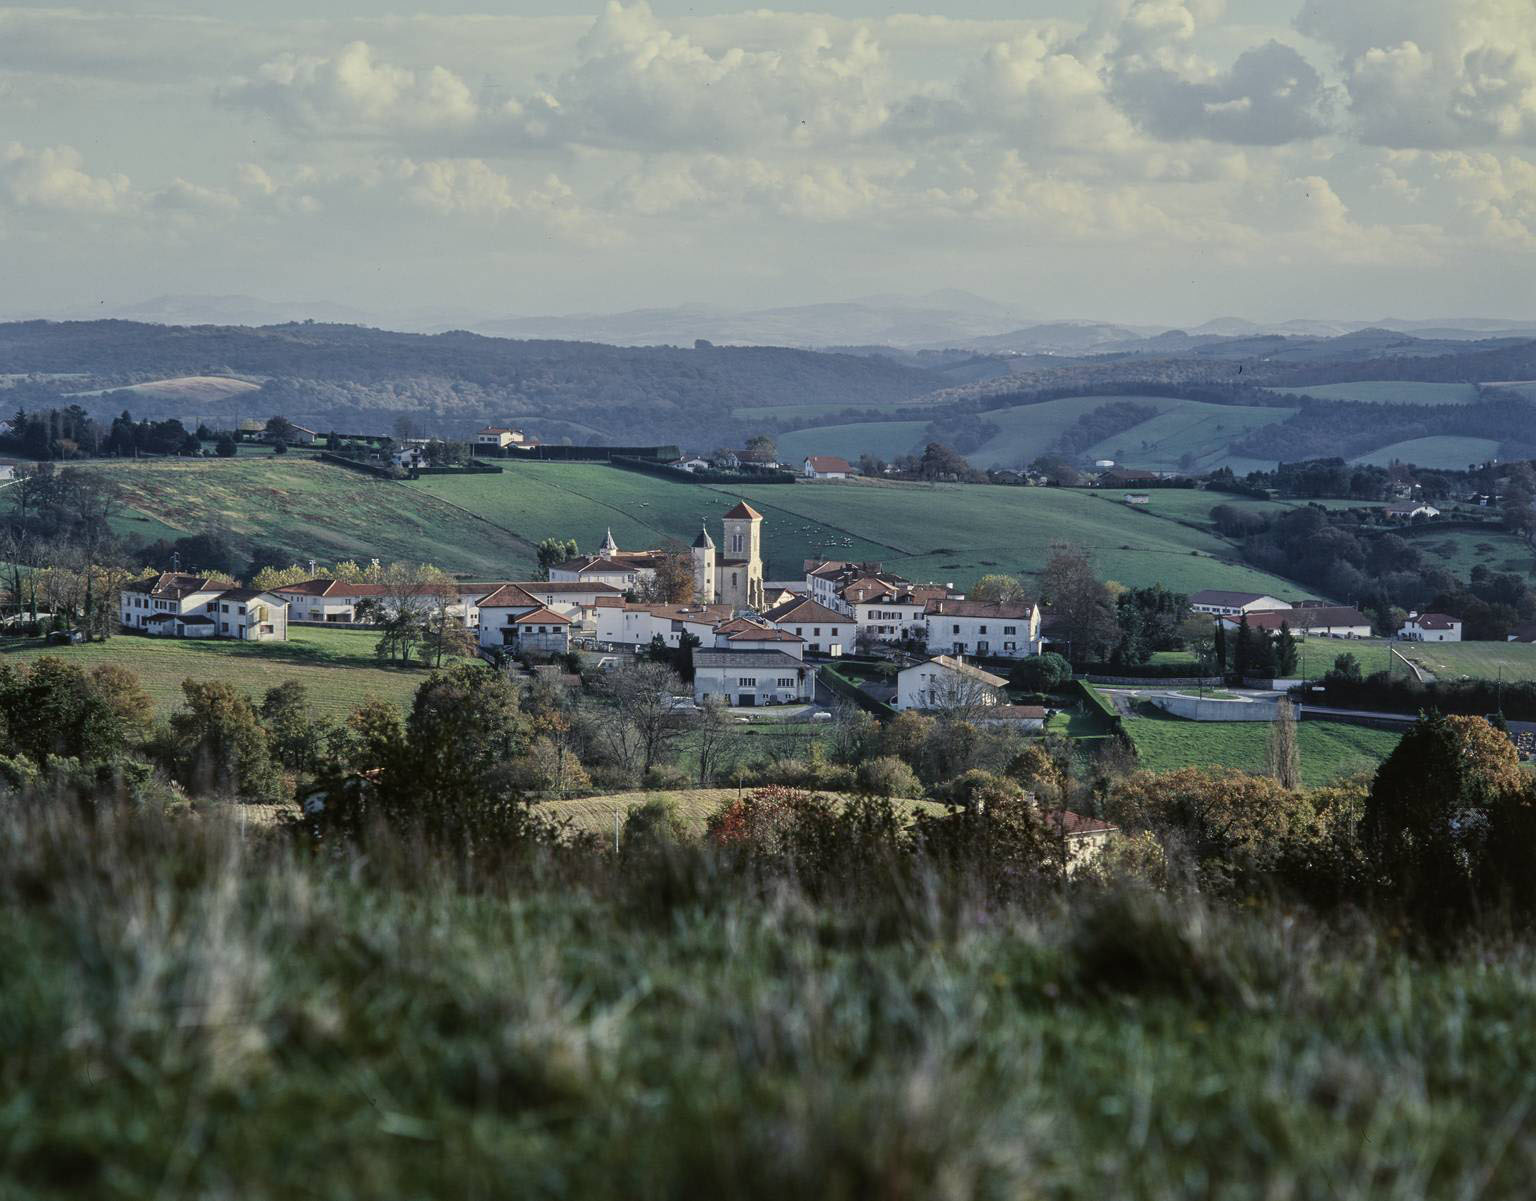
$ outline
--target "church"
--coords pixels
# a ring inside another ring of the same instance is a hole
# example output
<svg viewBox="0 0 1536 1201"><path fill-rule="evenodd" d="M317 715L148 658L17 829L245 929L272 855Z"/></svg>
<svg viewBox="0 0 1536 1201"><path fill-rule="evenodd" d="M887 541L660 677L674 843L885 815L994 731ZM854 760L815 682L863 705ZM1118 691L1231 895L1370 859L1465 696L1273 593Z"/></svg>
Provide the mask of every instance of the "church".
<svg viewBox="0 0 1536 1201"><path fill-rule="evenodd" d="M763 565L761 549L762 515L743 501L723 515L724 556L720 556L704 525L690 548L694 571L694 594L696 603L714 603L731 606L733 610L748 609L761 612L765 606Z"/></svg>
<svg viewBox="0 0 1536 1201"><path fill-rule="evenodd" d="M690 550L694 582L694 603L728 605L734 610L749 609L760 612L765 606L761 532L764 516L742 501L724 515L722 522L723 554L716 545L703 525ZM628 592L654 573L667 554L666 550L620 551L610 529L596 555L583 556L550 568L550 582L605 583Z"/></svg>

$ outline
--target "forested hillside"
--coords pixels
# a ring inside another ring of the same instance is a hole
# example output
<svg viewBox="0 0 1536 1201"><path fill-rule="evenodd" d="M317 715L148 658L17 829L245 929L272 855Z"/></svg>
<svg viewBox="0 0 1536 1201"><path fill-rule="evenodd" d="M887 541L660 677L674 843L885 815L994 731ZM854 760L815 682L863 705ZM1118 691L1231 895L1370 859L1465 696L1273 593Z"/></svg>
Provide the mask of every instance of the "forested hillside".
<svg viewBox="0 0 1536 1201"><path fill-rule="evenodd" d="M427 335L311 323L264 327L171 327L119 321L71 323L30 322L0 325L0 375L27 377L13 399L36 406L69 393L119 388L149 379L189 375L242 375L261 383L261 390L225 403L249 415L278 412L335 426L388 425L389 417L408 413L430 421L464 423L516 418L537 429L538 418L581 428L610 441L680 439L695 443L706 433L735 434L732 409L809 403L842 404L901 402L933 390L942 382L926 371L874 356L839 355L762 347L628 348L589 343L509 340L461 332ZM96 396L81 403L111 407L110 397ZM151 402L135 397L136 410L150 411Z"/></svg>

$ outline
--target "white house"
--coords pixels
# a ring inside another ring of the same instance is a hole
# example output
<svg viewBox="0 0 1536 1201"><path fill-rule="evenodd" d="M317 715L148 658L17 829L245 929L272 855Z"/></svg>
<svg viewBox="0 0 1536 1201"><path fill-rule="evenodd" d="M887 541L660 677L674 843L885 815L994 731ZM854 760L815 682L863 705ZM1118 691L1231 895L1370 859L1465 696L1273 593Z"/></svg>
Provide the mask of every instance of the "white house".
<svg viewBox="0 0 1536 1201"><path fill-rule="evenodd" d="M476 432L475 441L477 448L486 448L500 450L516 445L525 444L527 440L522 432L511 428L488 426Z"/></svg>
<svg viewBox="0 0 1536 1201"><path fill-rule="evenodd" d="M219 594L208 607L208 615L217 622L216 636L249 641L286 641L288 628L288 604L274 593L242 588L231 588Z"/></svg>
<svg viewBox="0 0 1536 1201"><path fill-rule="evenodd" d="M521 651L564 652L569 648L570 618L545 606L518 585L508 584L479 599L477 606L478 643L483 648L504 648Z"/></svg>
<svg viewBox="0 0 1536 1201"><path fill-rule="evenodd" d="M942 655L898 671L895 707L900 710L975 709L1001 704L1006 680L953 657Z"/></svg>
<svg viewBox="0 0 1536 1201"><path fill-rule="evenodd" d="M854 472L851 464L841 457L826 455L812 455L805 459L803 465L803 477L811 479L847 479Z"/></svg>
<svg viewBox="0 0 1536 1201"><path fill-rule="evenodd" d="M506 585L518 588L542 605L570 619L573 625L594 629L597 603L601 597L622 602L623 592L612 585L588 580L571 582L543 581L512 581Z"/></svg>
<svg viewBox="0 0 1536 1201"><path fill-rule="evenodd" d="M1022 658L1039 653L1041 642L1040 628L1041 616L1038 606L1032 602L1004 604L952 599L928 601L924 617L927 633L927 648L930 653L1009 658Z"/></svg>
<svg viewBox="0 0 1536 1201"><path fill-rule="evenodd" d="M668 647L678 647L684 634L695 636L701 646L713 646L715 628L732 617L731 607L724 605L673 605L632 603L600 597L596 606L595 636L598 642L609 646L638 648L649 646L658 634Z"/></svg>
<svg viewBox="0 0 1536 1201"><path fill-rule="evenodd" d="M745 651L757 650L768 651L781 651L799 660L804 658L805 639L758 619L737 617L718 625L713 632L715 649Z"/></svg>
<svg viewBox="0 0 1536 1201"><path fill-rule="evenodd" d="M168 616L208 615L210 604L222 593L237 586L233 581L214 577L201 577L183 573L163 573L124 585L120 591L119 621L125 629L149 630L152 618Z"/></svg>
<svg viewBox="0 0 1536 1201"><path fill-rule="evenodd" d="M857 635L857 624L851 615L838 612L810 599L797 598L765 612L762 617L779 629L790 633L804 640L806 650L811 654L838 657L853 651Z"/></svg>
<svg viewBox="0 0 1536 1201"><path fill-rule="evenodd" d="M479 598L494 590L495 583L450 581L443 584L424 583L404 586L316 578L289 585L276 586L272 592L289 604L291 621L311 623L344 624L359 621L359 606L368 600L385 611L408 602L434 612L444 595L450 596L447 612L461 621L466 628L475 629L478 619L476 608Z"/></svg>
<svg viewBox="0 0 1536 1201"><path fill-rule="evenodd" d="M1189 596L1191 612L1212 614L1219 616L1232 615L1261 610L1285 610L1293 608L1288 602L1266 594L1217 590L1202 590Z"/></svg>
<svg viewBox="0 0 1536 1201"><path fill-rule="evenodd" d="M1462 620L1444 614L1427 613L1422 614L1411 614L1398 631L1398 637L1404 640L1424 642L1462 642Z"/></svg>
<svg viewBox="0 0 1536 1201"><path fill-rule="evenodd" d="M692 655L694 670L694 697L700 702L712 701L742 707L810 702L814 697L815 669L781 651L742 651L695 648Z"/></svg>
<svg viewBox="0 0 1536 1201"><path fill-rule="evenodd" d="M424 449L419 446L408 445L391 451L390 459L393 466L408 470L428 466L428 460Z"/></svg>

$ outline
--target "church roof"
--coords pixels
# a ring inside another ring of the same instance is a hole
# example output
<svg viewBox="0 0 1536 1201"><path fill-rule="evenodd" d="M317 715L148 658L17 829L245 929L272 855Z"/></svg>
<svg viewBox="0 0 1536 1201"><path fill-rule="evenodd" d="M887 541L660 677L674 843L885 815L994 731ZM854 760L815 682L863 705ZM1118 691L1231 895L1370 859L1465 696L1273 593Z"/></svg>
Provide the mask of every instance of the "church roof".
<svg viewBox="0 0 1536 1201"><path fill-rule="evenodd" d="M700 532L692 544L693 548L700 549L714 549L714 545L705 527L701 525Z"/></svg>
<svg viewBox="0 0 1536 1201"><path fill-rule="evenodd" d="M739 503L724 515L725 520L745 519L762 520L762 514L743 501Z"/></svg>

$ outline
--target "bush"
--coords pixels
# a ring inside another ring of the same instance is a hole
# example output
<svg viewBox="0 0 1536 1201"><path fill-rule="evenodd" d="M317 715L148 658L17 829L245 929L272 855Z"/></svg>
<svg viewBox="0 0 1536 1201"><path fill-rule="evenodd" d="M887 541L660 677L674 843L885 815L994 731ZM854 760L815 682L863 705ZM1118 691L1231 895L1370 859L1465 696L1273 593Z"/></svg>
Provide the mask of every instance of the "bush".
<svg viewBox="0 0 1536 1201"><path fill-rule="evenodd" d="M935 790L935 798L969 808L1005 803L1024 799L1024 792L1015 781L980 769L972 769Z"/></svg>
<svg viewBox="0 0 1536 1201"><path fill-rule="evenodd" d="M1032 692L1051 692L1073 677L1071 664L1063 656L1052 652L1027 657L1015 665L1009 675L1010 684L1016 688Z"/></svg>
<svg viewBox="0 0 1536 1201"><path fill-rule="evenodd" d="M643 776L642 787L648 791L671 790L685 790L693 786L692 777L684 770L676 766L668 764L658 764L651 767Z"/></svg>
<svg viewBox="0 0 1536 1201"><path fill-rule="evenodd" d="M923 795L923 788L916 774L905 762L893 756L882 756L867 761L859 766L856 777L858 790L870 796L888 798L913 798Z"/></svg>

